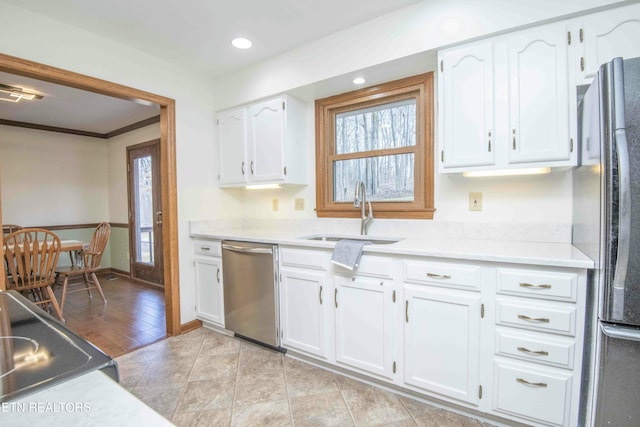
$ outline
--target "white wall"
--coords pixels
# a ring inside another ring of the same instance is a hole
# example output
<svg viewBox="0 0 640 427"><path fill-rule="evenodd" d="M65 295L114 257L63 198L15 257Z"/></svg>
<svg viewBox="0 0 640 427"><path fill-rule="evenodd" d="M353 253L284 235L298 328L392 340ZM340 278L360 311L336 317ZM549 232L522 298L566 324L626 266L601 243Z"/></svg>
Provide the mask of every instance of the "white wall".
<svg viewBox="0 0 640 427"><path fill-rule="evenodd" d="M78 224L101 222L108 219L107 162L107 141L102 139L0 125L0 191L2 195L2 218L4 223L16 223L24 226Z"/></svg>
<svg viewBox="0 0 640 427"><path fill-rule="evenodd" d="M189 218L215 218L236 216L241 208L233 199L217 189L215 178L217 174L217 153L214 147L214 128L213 86L210 80L140 51L96 35L5 3L0 1L0 15L5 23L0 27L0 52L100 78L175 99L176 109L178 220L179 233L181 322L188 322L195 318L195 296L194 281L190 261Z"/></svg>
<svg viewBox="0 0 640 427"><path fill-rule="evenodd" d="M590 9L623 2L619 0L484 0L426 0L392 13L330 35L268 59L242 70L221 77L215 80L216 109L220 110L274 94L305 86L405 57L426 52L466 40L500 32L563 16L568 16Z"/></svg>

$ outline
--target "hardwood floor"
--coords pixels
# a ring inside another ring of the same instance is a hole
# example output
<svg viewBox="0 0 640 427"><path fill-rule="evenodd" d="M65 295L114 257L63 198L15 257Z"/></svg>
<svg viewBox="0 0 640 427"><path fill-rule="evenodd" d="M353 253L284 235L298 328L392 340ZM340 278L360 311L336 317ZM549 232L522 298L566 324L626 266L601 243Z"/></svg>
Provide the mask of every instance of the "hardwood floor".
<svg viewBox="0 0 640 427"><path fill-rule="evenodd" d="M67 326L114 358L130 352L135 349L148 345L166 337L165 300L162 290L146 286L122 277L107 274L98 276L108 303L104 304L97 291L92 289L92 299L86 292L68 293L64 309L64 314ZM60 287L57 288L56 295L60 301Z"/></svg>

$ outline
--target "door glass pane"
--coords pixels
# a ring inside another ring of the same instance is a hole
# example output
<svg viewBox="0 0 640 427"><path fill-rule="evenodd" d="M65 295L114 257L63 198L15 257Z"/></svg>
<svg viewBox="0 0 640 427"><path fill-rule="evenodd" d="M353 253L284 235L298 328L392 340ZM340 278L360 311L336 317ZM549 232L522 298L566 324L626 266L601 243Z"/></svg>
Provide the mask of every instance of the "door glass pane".
<svg viewBox="0 0 640 427"><path fill-rule="evenodd" d="M342 113L336 115L335 132L336 154L342 154L412 146L416 146L416 98L410 99Z"/></svg>
<svg viewBox="0 0 640 427"><path fill-rule="evenodd" d="M414 153L409 153L397 155L379 156L337 161L333 165L334 175L333 179L334 187L334 202L353 202L356 182L361 181L365 183L367 200L374 202L410 202L414 200Z"/></svg>
<svg viewBox="0 0 640 427"><path fill-rule="evenodd" d="M153 225L154 215L153 211L152 164L152 160L151 156L135 158L134 163L135 198L137 218L136 225L137 248L136 249L136 261L140 262L153 264L154 260L153 244L154 238Z"/></svg>

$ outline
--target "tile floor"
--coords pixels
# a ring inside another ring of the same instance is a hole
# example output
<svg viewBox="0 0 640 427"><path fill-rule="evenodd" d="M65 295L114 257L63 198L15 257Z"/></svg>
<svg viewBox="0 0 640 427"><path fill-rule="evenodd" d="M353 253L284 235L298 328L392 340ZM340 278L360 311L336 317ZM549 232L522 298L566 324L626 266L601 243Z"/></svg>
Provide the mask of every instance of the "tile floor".
<svg viewBox="0 0 640 427"><path fill-rule="evenodd" d="M118 358L122 385L177 426L448 426L468 426L487 427L491 425L430 406L313 366L251 343L206 329L202 328L186 334L166 339Z"/></svg>

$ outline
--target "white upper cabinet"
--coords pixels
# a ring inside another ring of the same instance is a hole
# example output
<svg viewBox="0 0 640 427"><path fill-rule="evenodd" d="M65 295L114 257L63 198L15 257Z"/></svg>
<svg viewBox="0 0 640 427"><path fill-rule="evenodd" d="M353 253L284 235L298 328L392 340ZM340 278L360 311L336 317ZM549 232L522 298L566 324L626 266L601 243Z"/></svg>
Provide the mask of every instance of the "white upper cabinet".
<svg viewBox="0 0 640 427"><path fill-rule="evenodd" d="M595 74L601 64L608 62L616 57L631 58L640 56L640 10L640 3L593 14L574 20L573 43L577 46L576 67L578 83L588 83Z"/></svg>
<svg viewBox="0 0 640 427"><path fill-rule="evenodd" d="M569 135L568 47L566 26L562 24L554 24L535 28L513 34L507 38L507 64L509 88L509 137L510 141L509 164L561 161L570 161L572 146Z"/></svg>
<svg viewBox="0 0 640 427"><path fill-rule="evenodd" d="M509 169L536 166L574 166L577 158L569 132L569 93L567 32L565 23L557 23L516 32L482 42L450 49L439 52L440 67L439 86L440 172Z"/></svg>
<svg viewBox="0 0 640 427"><path fill-rule="evenodd" d="M269 183L290 184L305 184L304 168L305 136L304 129L306 120L303 107L299 102L290 96L283 95L243 107L218 113L220 160L220 186L227 187Z"/></svg>
<svg viewBox="0 0 640 427"><path fill-rule="evenodd" d="M271 181L283 181L286 175L285 170L284 148L285 142L285 98L279 97L249 106L248 140L250 149L250 168L251 180L256 182Z"/></svg>
<svg viewBox="0 0 640 427"><path fill-rule="evenodd" d="M490 42L443 52L440 56L442 67L439 85L441 115L441 134L443 145L441 159L444 168L454 168L481 165L493 165L495 161L493 153L494 106L493 43Z"/></svg>
<svg viewBox="0 0 640 427"><path fill-rule="evenodd" d="M247 177L246 172L246 110L242 108L234 109L218 113L218 131L220 162L219 166L220 174L220 185L243 183L246 182Z"/></svg>

